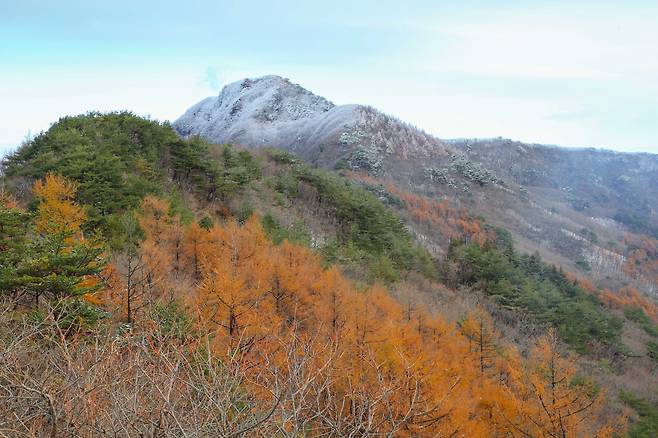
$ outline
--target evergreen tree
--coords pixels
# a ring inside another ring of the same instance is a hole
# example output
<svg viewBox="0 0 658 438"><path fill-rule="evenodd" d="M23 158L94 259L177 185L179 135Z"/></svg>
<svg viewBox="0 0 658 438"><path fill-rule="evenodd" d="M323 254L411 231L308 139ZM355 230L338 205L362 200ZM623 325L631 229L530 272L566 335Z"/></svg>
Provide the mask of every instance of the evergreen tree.
<svg viewBox="0 0 658 438"><path fill-rule="evenodd" d="M0 197L0 291L5 292L10 292L15 296L21 288L20 280L17 275L18 263L24 258L29 215L24 211L18 207L14 201L3 193Z"/></svg>
<svg viewBox="0 0 658 438"><path fill-rule="evenodd" d="M34 304L38 304L40 298L54 299L81 296L99 289L100 284L96 277L104 267L105 262L102 256L104 249L97 239L84 239L81 227L85 219L85 212L73 201L76 185L65 178L49 174L43 181L37 181L34 187L34 193L38 200L37 214L33 221L33 226L28 220L28 215L17 208L7 208L7 203L0 207L0 244L3 250L0 256L0 290L17 298L28 295Z"/></svg>

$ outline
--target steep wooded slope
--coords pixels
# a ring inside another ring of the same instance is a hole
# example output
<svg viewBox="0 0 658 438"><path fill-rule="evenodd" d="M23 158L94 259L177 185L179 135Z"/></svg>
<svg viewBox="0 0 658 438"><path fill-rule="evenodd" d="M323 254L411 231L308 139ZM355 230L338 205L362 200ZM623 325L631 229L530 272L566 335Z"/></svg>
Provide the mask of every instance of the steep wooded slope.
<svg viewBox="0 0 658 438"><path fill-rule="evenodd" d="M648 353L631 363L622 336L621 320L604 307L600 291L587 289L536 257L517 253L508 234L446 203L436 207L436 214L423 216L423 198L414 198L397 189L363 184L307 165L293 155L274 150L251 152L233 147L177 138L169 126L123 113L66 117L4 162L7 186L30 210L2 194L0 288L11 301L0 323L14 330L3 330L1 374L12 394L6 418L17 412L40 412L31 424L37 430L54 425L69 431L84 427L120 428L124 423L140 431L164 414L160 428L170 435L207 424L236 432L252 423L262 430L331 431L337 436L366 427L373 433L399 431L401 436L431 436L458 431L471 436L552 430L536 400L542 374L542 364L552 357L564 366L564 395L577 388L585 403L596 402L586 422L564 416L567 430L583 436L617 420L598 407L607 399L576 372L574 360L558 360L556 339L534 342L534 336L551 326L571 347L597 360L609 360L610 371L588 370L601 381L647 370ZM436 260L414 242L399 213L425 228L427 234L450 232L448 258ZM96 403L81 403L76 411L66 407L85 389L74 385L91 358L103 368L85 379L94 388L118 388L92 392L110 415L95 416ZM189 402L195 388L226 388L227 402L245 407L225 423L212 407L216 393L206 393L201 405ZM86 270L68 268L82 254L96 260L103 241L107 242L110 269L99 276L95 265ZM468 314L477 302L493 313L497 326L522 349L521 366L510 368L518 356L494 333L486 313ZM641 324L648 336L654 336L653 313L631 307L625 325ZM176 396L164 401L158 391L171 376L170 360L177 363ZM146 401L122 423L124 395L137 393ZM47 396L25 391L24 371ZM230 370L182 360L202 354L204 363L231 364ZM180 416L192 408L206 423L190 422ZM302 375L322 375L319 386L303 381ZM39 343L40 338L64 340L50 349ZM362 411L377 420L375 427L364 425ZM566 415L559 403L548 407L552 415ZM78 362L59 356L59 351L73 351ZM114 157L102 172L80 171L97 167ZM338 263L354 283L326 263ZM346 403L367 408L347 411L338 408ZM15 305L28 307L30 312L12 314ZM460 290L451 290L436 282L437 278ZM24 326L10 323L26 314ZM288 422L292 411L302 423ZM74 205L78 190L83 208ZM312 392L291 390L301 384ZM12 341L26 337L36 343ZM145 376L156 380L142 386ZM171 341L178 349L164 349ZM94 199L95 191L108 195ZM168 414L157 407L166 403ZM272 408L272 416L259 415Z"/></svg>
<svg viewBox="0 0 658 438"><path fill-rule="evenodd" d="M631 282L652 296L657 291L653 279L638 280L628 275L624 266L628 257L639 245L623 243L625 233L635 233L635 242L655 234L658 221L656 190L646 189L658 186L657 170L658 157L648 154L627 154L593 150L572 150L500 140L467 141L463 140L443 141L370 107L359 105L335 105L276 75L230 83L216 98L208 98L192 108L172 125L182 136L199 135L213 141L229 141L249 147L271 145L294 152L314 164L333 169L345 169L374 177L384 184L392 183L400 190L465 207L472 213L483 216L488 222L511 230L520 247L527 251L539 251L545 258L570 270L601 280L612 278L618 286ZM446 253L445 236L425 236L422 230L415 230L439 254Z"/></svg>

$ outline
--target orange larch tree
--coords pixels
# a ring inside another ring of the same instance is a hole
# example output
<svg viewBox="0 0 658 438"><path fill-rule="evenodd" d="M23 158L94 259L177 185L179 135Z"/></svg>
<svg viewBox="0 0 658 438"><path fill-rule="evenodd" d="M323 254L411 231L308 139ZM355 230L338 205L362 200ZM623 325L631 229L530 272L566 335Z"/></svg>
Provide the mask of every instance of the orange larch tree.
<svg viewBox="0 0 658 438"><path fill-rule="evenodd" d="M66 232L76 235L80 232L80 228L86 219L86 215L83 208L77 205L74 201L77 185L73 182L63 177L52 174L47 174L43 180L39 180L34 184L33 193L38 200L37 217L35 222L36 228L39 232L54 234Z"/></svg>
<svg viewBox="0 0 658 438"><path fill-rule="evenodd" d="M263 403L273 406L272 415L287 434L347 435L430 436L549 436L562 426L568 435L593 431L600 398L586 385L577 385L575 370L556 350L542 342L533 353L531 365L525 367L520 355L497 338L490 318L482 309L468 316L458 327L418 306L406 307L380 286L359 286L346 279L336 267L324 269L320 258L309 249L286 242L275 246L267 239L258 219L254 216L241 225L233 220L204 229L194 222L183 229L183 250L189 263L185 267L193 294L188 302L197 310L197 329L207 341L210 351L245 375L244 387ZM167 220L147 220L157 232L147 231L147 243L173 251L177 243L169 237ZM549 360L557 364L550 379ZM541 403L554 395L556 402Z"/></svg>
<svg viewBox="0 0 658 438"><path fill-rule="evenodd" d="M576 437L595 436L600 437L612 435L614 431L612 425L596 426L596 420L601 409L604 394L579 374L576 366L574 357L569 354L564 356L560 353L558 339L555 331L551 329L546 336L540 338L532 350L526 369L521 397L524 402L520 414L521 422L513 425L518 433L523 436L554 437Z"/></svg>

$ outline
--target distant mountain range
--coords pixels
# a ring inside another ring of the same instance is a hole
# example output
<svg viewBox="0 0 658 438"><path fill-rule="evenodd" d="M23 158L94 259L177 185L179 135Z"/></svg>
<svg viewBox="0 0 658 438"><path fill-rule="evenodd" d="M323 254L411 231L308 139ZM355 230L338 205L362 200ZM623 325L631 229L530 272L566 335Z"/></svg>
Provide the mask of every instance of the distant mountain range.
<svg viewBox="0 0 658 438"><path fill-rule="evenodd" d="M215 97L209 97L193 106L172 125L182 137L198 135L212 142L239 144L248 147L270 146L294 152L309 162L322 167L365 173L385 184L390 182L403 190L432 199L446 199L511 231L520 247L528 251L539 251L548 260L574 269L589 270L598 278L622 276L620 269L624 259L624 249L619 246L626 232L658 237L658 155L643 153L623 153L593 149L573 149L522 143L502 138L443 140L366 105L337 105L279 76L265 76L254 79L246 79L229 84ZM431 241L433 236L421 236Z"/></svg>

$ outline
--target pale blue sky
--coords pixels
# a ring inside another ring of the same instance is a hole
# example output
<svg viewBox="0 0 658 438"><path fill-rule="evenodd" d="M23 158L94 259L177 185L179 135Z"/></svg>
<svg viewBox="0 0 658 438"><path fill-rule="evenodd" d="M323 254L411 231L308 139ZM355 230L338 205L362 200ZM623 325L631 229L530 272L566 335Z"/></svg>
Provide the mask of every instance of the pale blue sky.
<svg viewBox="0 0 658 438"><path fill-rule="evenodd" d="M367 103L444 138L505 136L524 141L658 153L658 1L387 1L182 1L0 0L0 152L15 148L28 132L38 133L61 116L86 112L127 109L162 120L173 120L201 98L217 93L223 84L246 77L277 73L339 104Z"/></svg>

